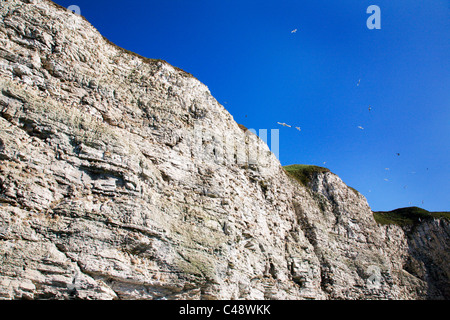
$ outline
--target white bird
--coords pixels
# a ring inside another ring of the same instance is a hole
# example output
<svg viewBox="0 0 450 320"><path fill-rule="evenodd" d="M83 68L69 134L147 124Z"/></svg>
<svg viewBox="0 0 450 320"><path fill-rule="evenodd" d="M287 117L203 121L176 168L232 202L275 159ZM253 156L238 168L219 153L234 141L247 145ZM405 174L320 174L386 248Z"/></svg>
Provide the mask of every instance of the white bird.
<svg viewBox="0 0 450 320"><path fill-rule="evenodd" d="M385 168L385 170L391 170L389 168Z"/></svg>
<svg viewBox="0 0 450 320"><path fill-rule="evenodd" d="M299 30L295 29L291 31L291 33L295 33Z"/></svg>
<svg viewBox="0 0 450 320"><path fill-rule="evenodd" d="M389 181L389 179L384 179L384 181Z"/></svg>
<svg viewBox="0 0 450 320"><path fill-rule="evenodd" d="M362 126L358 126L359 129L364 130L364 128Z"/></svg>
<svg viewBox="0 0 450 320"><path fill-rule="evenodd" d="M359 79L357 85L358 87L360 85L361 79Z"/></svg>
<svg viewBox="0 0 450 320"><path fill-rule="evenodd" d="M283 123L277 122L277 124L287 127L291 128L291 126L285 123Z"/></svg>
<svg viewBox="0 0 450 320"><path fill-rule="evenodd" d="M301 131L301 128L299 127L294 127L299 131Z"/></svg>

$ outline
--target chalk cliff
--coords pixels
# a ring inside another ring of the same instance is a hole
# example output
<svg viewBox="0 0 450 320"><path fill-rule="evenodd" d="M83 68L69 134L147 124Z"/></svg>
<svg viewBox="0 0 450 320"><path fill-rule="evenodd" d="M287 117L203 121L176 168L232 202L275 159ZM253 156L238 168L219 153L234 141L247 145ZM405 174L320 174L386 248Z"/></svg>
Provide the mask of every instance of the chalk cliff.
<svg viewBox="0 0 450 320"><path fill-rule="evenodd" d="M392 225L378 225L364 196L345 185L339 177L327 171L313 173L305 186L283 169L264 141L240 128L233 118L212 96L207 87L191 75L163 61L144 58L113 45L84 19L47 0L1 1L0 17L0 298L7 299L415 299L449 299L449 222L444 219L428 220L411 230Z"/></svg>

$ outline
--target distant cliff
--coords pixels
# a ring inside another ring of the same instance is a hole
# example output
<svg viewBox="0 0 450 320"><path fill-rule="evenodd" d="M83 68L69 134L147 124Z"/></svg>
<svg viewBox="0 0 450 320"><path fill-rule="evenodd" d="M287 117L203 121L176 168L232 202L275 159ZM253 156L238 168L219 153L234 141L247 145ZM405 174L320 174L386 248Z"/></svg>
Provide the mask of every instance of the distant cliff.
<svg viewBox="0 0 450 320"><path fill-rule="evenodd" d="M84 19L47 0L13 0L1 3L0 15L0 298L7 299L308 299L449 299L449 221L443 218L425 219L410 229L393 224L377 224L365 198L328 170L301 166L283 168L264 142L237 124L229 113L211 95L207 87L191 75L160 60L147 59L117 47L105 39Z"/></svg>

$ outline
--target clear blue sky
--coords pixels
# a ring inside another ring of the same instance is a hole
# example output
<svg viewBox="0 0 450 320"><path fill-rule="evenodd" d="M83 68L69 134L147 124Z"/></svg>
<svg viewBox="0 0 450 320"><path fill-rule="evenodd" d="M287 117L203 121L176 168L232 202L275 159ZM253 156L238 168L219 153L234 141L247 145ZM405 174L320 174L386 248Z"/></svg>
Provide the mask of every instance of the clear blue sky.
<svg viewBox="0 0 450 320"><path fill-rule="evenodd" d="M56 0L61 6L78 5L82 14L107 38L118 45L147 57L162 59L192 74L209 87L213 95L233 116L237 122L254 129L280 129L280 160L283 165L298 163L325 166L366 197L373 210L389 210L406 206L419 206L431 211L450 210L450 0L377 0L365 1L343 0L257 0L202 0L126 1ZM369 30L365 24L369 16L365 11L371 4L381 8L381 30ZM278 121L301 127L301 131L276 125Z"/></svg>

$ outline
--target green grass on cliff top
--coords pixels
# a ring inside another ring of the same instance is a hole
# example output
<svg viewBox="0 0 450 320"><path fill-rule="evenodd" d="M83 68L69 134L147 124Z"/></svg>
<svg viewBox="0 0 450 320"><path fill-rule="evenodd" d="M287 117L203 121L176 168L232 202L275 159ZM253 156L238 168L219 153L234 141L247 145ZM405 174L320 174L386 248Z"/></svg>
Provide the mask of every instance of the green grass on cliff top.
<svg viewBox="0 0 450 320"><path fill-rule="evenodd" d="M417 207L407 207L389 211L385 211L373 212L374 217L377 223L385 225L388 224L395 224L401 226L412 226L417 224L422 221L426 220L430 220L435 218L442 219L446 219L450 221L450 212L430 212L424 209Z"/></svg>
<svg viewBox="0 0 450 320"><path fill-rule="evenodd" d="M390 211L383 211L373 212L373 216L377 223L384 225L393 224L401 226L413 226L418 224L422 221L434 219L446 219L450 222L450 212L430 212L424 209L417 207L408 207L404 208L401 208ZM308 187L310 183L316 174L330 172L330 169L312 165L302 165L296 164L283 167L287 174L306 187ZM357 191L352 188L352 190Z"/></svg>
<svg viewBox="0 0 450 320"><path fill-rule="evenodd" d="M283 167L286 172L292 177L296 180L303 185L307 187L313 178L315 174L319 173L323 173L330 172L330 170L326 168L321 167L312 165L305 165L293 164L295 165L291 165L285 166Z"/></svg>

